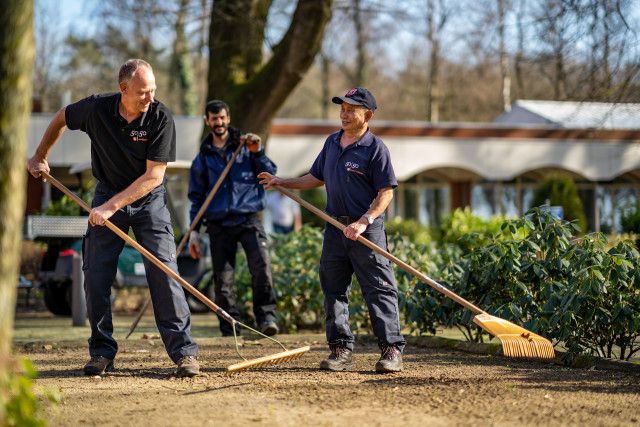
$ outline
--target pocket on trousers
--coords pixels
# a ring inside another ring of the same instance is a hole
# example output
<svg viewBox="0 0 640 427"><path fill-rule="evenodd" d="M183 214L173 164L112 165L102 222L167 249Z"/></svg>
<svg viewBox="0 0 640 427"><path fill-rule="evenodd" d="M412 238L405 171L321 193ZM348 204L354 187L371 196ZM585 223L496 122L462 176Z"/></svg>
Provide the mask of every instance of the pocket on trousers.
<svg viewBox="0 0 640 427"><path fill-rule="evenodd" d="M89 268L90 264L89 261L88 250L87 250L90 245L90 237L91 227L89 227L87 231L83 236L82 241L82 247L81 247L83 263L82 265L82 269L85 273Z"/></svg>

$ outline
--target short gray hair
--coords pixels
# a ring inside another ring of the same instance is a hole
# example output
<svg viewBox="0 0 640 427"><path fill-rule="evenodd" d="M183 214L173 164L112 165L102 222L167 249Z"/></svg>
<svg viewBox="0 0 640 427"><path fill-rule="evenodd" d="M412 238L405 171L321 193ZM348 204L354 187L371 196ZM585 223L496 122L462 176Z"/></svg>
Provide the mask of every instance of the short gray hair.
<svg viewBox="0 0 640 427"><path fill-rule="evenodd" d="M151 65L147 62L141 59L129 59L120 67L118 82L119 84L123 82L127 83L133 78L135 74L138 69L146 67L151 71L153 71Z"/></svg>

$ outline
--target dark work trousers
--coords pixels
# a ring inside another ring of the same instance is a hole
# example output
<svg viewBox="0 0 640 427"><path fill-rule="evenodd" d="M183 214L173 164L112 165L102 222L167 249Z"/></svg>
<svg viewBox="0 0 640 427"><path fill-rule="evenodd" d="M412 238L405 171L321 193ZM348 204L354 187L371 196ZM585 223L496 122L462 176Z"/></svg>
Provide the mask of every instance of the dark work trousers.
<svg viewBox="0 0 640 427"><path fill-rule="evenodd" d="M326 325L327 344L344 346L353 351L354 337L349 326L349 295L354 271L356 276L369 312L374 334L380 343L395 344L402 351L405 345L405 340L400 331L399 313L397 287L392 267L391 261L359 242L344 237L343 231L328 223L325 227L324 239L319 271L320 280L325 299ZM376 219L361 235L383 249L387 250L387 238L382 219Z"/></svg>
<svg viewBox="0 0 640 427"><path fill-rule="evenodd" d="M269 320L275 321L276 300L272 280L272 269L266 234L260 221L259 216L255 214L248 217L246 221L238 225L226 226L211 222L207 224L207 229L210 239L215 288L215 303L235 319L240 321L240 315L234 288L234 280L238 243L240 243L245 251L250 273L253 293L253 309L257 325ZM220 329L223 335L234 335L230 323L220 318ZM235 331L240 332L237 326Z"/></svg>
<svg viewBox="0 0 640 427"><path fill-rule="evenodd" d="M89 226L83 241L83 267L85 279L84 284L86 296L88 317L91 327L91 336L89 343L91 356L101 356L113 359L117 351L117 343L113 337L113 329L110 299L111 289L116 276L118 259L124 245L124 240L105 226ZM197 356L197 345L190 335L191 316L182 287L159 268L143 257L147 280L153 304L156 323L167 352L174 364L184 356L190 355ZM161 185L142 198L116 212L109 220L125 233L132 229L138 243L155 256L172 270L177 273L176 250L165 193L165 188ZM106 202L117 193L98 183L92 205L96 207Z"/></svg>

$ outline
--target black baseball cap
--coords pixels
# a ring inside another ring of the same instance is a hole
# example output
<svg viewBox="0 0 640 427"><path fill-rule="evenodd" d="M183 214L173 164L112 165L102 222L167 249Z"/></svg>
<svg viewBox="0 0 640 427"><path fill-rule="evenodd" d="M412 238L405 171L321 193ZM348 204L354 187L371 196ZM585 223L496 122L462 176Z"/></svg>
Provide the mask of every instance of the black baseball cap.
<svg viewBox="0 0 640 427"><path fill-rule="evenodd" d="M341 104L344 102L354 105L361 105L369 110L374 111L377 107L376 101L374 97L369 90L360 87L356 87L348 91L345 96L341 97L336 96L332 98L332 102L336 104Z"/></svg>

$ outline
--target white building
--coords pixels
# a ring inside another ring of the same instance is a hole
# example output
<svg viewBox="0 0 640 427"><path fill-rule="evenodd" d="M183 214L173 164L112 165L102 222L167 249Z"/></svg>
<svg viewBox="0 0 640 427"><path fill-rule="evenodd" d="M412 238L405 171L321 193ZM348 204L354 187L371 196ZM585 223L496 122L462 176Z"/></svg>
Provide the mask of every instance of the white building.
<svg viewBox="0 0 640 427"><path fill-rule="evenodd" d="M637 202L640 188L640 104L563 103L546 101L517 101L509 113L504 113L494 124L387 122L372 121L371 130L385 141L389 148L397 177L400 183L388 215L417 219L423 223L437 223L442 215L458 207L469 206L480 215L487 216L494 213L520 215L528 209L534 189L547 174L561 171L573 177L582 199L590 231L615 229L619 227L618 205ZM341 128L337 121L275 120L267 144L267 155L277 164L279 177L298 176L306 173L321 149L327 135ZM177 135L177 162L171 164L170 187L179 212L185 221L188 208L186 193L188 167L198 151L203 123L202 118L176 117ZM49 161L54 175L71 187L78 185L78 180L85 169L76 166L90 161L89 139L84 133L67 131L53 149ZM28 155L33 153L52 115L34 114L31 121ZM40 206L43 196L46 204L48 189L31 179L29 187L28 210ZM83 172L77 174L68 172L74 166Z"/></svg>

